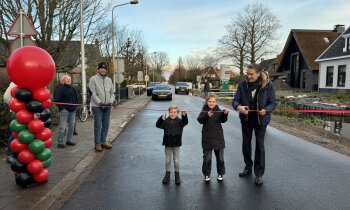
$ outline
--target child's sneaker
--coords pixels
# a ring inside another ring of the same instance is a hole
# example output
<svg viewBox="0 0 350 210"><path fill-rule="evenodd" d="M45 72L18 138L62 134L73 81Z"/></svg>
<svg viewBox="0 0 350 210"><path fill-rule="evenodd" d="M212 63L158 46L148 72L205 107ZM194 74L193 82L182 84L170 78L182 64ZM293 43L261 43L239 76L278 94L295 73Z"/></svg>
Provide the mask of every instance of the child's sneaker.
<svg viewBox="0 0 350 210"><path fill-rule="evenodd" d="M219 181L223 181L223 175L218 175L217 180Z"/></svg>
<svg viewBox="0 0 350 210"><path fill-rule="evenodd" d="M209 182L211 178L209 177L211 176L205 176L205 180L204 178L205 182Z"/></svg>

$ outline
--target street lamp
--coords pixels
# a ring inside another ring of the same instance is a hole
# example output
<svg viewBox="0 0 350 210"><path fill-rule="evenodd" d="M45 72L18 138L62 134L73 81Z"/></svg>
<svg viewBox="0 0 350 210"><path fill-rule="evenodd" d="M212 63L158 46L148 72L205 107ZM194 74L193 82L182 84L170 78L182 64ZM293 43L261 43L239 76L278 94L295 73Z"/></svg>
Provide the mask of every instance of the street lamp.
<svg viewBox="0 0 350 210"><path fill-rule="evenodd" d="M117 5L115 5L112 9L112 61L114 70L113 73L113 80L114 90L116 86L116 76L115 65L116 65L114 61L115 61L115 54L114 56L115 48L115 40L114 35L115 37L114 22L114 10L117 6L118 7L129 4L138 4L138 0L131 0L130 2ZM118 81L118 102L120 102L120 84ZM119 75L118 76L119 78Z"/></svg>
<svg viewBox="0 0 350 210"><path fill-rule="evenodd" d="M82 87L82 102L84 105L86 104L86 80L85 61L85 54L84 39L83 20L83 0L80 0L80 30L81 48L81 69ZM86 106L85 106L83 108L83 112L84 114L86 110Z"/></svg>

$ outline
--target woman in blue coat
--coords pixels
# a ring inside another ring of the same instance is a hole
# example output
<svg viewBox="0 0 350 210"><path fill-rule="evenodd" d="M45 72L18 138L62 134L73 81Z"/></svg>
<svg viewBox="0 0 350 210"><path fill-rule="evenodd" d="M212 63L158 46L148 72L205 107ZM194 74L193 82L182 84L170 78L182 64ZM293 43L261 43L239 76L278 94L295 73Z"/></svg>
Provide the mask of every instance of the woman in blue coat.
<svg viewBox="0 0 350 210"><path fill-rule="evenodd" d="M273 85L269 78L268 73L260 70L259 66L255 64L250 64L247 68L247 75L246 80L240 82L235 96L232 103L233 108L239 112L239 116L241 121L243 141L242 144L242 149L245 165L243 172L239 173L239 177L248 177L251 173L254 164L255 183L258 187L264 183L262 178L265 168L265 158L264 139L267 126L270 123L271 113L276 107L277 103L276 104L275 90ZM252 134L254 130L256 141L256 145L254 163L252 160L251 155L252 151L251 146Z"/></svg>

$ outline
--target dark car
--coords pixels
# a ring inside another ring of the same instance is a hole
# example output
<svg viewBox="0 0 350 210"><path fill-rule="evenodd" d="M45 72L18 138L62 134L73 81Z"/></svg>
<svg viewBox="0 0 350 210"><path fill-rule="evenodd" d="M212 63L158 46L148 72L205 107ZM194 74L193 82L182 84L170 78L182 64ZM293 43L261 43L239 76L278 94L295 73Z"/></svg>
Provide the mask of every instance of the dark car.
<svg viewBox="0 0 350 210"><path fill-rule="evenodd" d="M168 85L158 84L153 88L152 95L152 100L165 99L172 100L172 94L171 89Z"/></svg>
<svg viewBox="0 0 350 210"><path fill-rule="evenodd" d="M150 82L147 88L147 96L151 96L152 94L152 92L154 88L157 84L160 84L160 82Z"/></svg>
<svg viewBox="0 0 350 210"><path fill-rule="evenodd" d="M184 93L187 95L189 94L189 87L187 83L188 82L177 82L175 88L175 94Z"/></svg>

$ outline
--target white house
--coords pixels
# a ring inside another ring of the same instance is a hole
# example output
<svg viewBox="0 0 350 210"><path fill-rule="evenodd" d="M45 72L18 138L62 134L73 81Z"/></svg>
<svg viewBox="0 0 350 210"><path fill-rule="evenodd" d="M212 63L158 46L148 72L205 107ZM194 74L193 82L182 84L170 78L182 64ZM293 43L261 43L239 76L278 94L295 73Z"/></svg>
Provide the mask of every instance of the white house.
<svg viewBox="0 0 350 210"><path fill-rule="evenodd" d="M319 63L319 92L335 92L339 90L345 90L350 93L350 27L349 27L315 60Z"/></svg>

